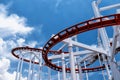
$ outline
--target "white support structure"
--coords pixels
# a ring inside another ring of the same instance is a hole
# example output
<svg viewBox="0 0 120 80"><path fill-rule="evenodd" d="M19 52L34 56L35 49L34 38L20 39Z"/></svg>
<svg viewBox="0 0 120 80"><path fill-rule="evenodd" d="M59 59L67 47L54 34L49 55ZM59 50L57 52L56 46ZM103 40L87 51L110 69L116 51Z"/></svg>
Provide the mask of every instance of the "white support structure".
<svg viewBox="0 0 120 80"><path fill-rule="evenodd" d="M60 77L60 72L58 70L58 80L62 79ZM60 66L59 63L58 61L58 66Z"/></svg>
<svg viewBox="0 0 120 80"><path fill-rule="evenodd" d="M21 63L21 57L19 57L19 60L17 69L16 76L15 80L20 80L18 79L19 77L20 72L19 71Z"/></svg>
<svg viewBox="0 0 120 80"><path fill-rule="evenodd" d="M68 39L63 40L63 42L68 43L68 45L70 41L72 45L82 48L92 51L99 53L101 53L107 55L107 52L101 48L96 48L82 43L74 41L68 38Z"/></svg>
<svg viewBox="0 0 120 80"><path fill-rule="evenodd" d="M88 72L85 72L86 76L86 80L89 80ZM86 69L87 67L86 66L86 62L84 60L84 65Z"/></svg>
<svg viewBox="0 0 120 80"><path fill-rule="evenodd" d="M57 47L58 47L56 51L52 53L51 51L49 55L49 51L56 49L56 48L52 47L56 44L54 44L55 39L51 40L51 41L47 47L45 47L45 50L48 49L48 53L44 54L43 55L45 55L44 58L46 62L47 63L43 65L44 61L43 63L42 52L42 48L38 49L32 48L29 49L29 47L25 48L22 48L19 53L19 48L16 48L17 55L13 55L18 58L19 58L19 61L16 76L15 80L22 80L23 67L24 62L26 62L28 66L28 70L26 78L28 78L25 80L43 80L42 73L42 68L44 65L48 65L48 75L45 79L52 80L52 76L51 75L53 74L51 68L60 71L58 70L62 70L62 73L60 72L58 72L56 80L84 80L83 72L85 72L86 78L86 80L90 80L89 78L88 72L97 71L105 69L103 72L102 70L103 79L106 80L120 80L120 69L117 68L120 67L120 60L119 62L115 61L115 56L117 53L116 47L120 52L120 25L113 27L114 33L113 31L112 41L110 41L110 40L107 33L106 28L102 28L98 29L98 44L96 44L96 47L91 45L83 44L85 43L78 42L77 37L77 35L75 35L69 38L63 37L65 38L67 38L60 42L60 45L63 44L61 47L58 43ZM94 13L94 18L102 17L102 16L101 12L104 11L120 7L120 3L112 5L106 6L99 8L99 4L102 3L102 0L96 0L92 2L92 6ZM96 63L98 59L99 61L99 66L91 67L92 63L93 65L96 60ZM69 37L69 29L65 31L67 32L63 32L63 36L65 34L67 34L67 37ZM62 53L57 54L53 55L55 53L56 53L61 50L63 50ZM70 73L68 73L66 72L66 68L68 71L70 67ZM120 9L117 9L117 13L120 13ZM60 39L62 37L61 34L58 34ZM104 18L104 20L109 20L109 18ZM76 72L77 68L79 73L76 73L77 71ZM51 60L51 64L50 65L49 60ZM71 29L71 31L73 30L74 32L74 28ZM82 67L84 67L83 71L82 71ZM107 74L107 75L104 73L105 71ZM54 63L53 61L55 61L55 65ZM58 37L57 35L55 38ZM116 16L115 19L117 19ZM112 45L109 44L112 43ZM48 58L48 59L45 58L49 57ZM68 74L70 75L68 76L67 74ZM76 25L75 27L77 28ZM79 25L78 27L80 27ZM58 40L57 38L56 40ZM43 52L45 52L44 50ZM56 63L57 61L57 65ZM105 68L103 67L105 66ZM62 74L62 76L60 75ZM57 59L59 60L56 60ZM104 63L104 66L103 65ZM57 66L59 67L56 67Z"/></svg>
<svg viewBox="0 0 120 80"><path fill-rule="evenodd" d="M119 8L120 7L120 3L119 3L117 4L116 4L104 7L103 7L98 10L103 11L108 10L114 8Z"/></svg>
<svg viewBox="0 0 120 80"><path fill-rule="evenodd" d="M28 77L27 80L31 80L31 69L32 61L31 63L32 58L32 54L30 54L30 61L28 73Z"/></svg>
<svg viewBox="0 0 120 80"><path fill-rule="evenodd" d="M72 80L76 80L75 69L75 65L73 52L72 46L73 47L71 43L71 41L70 39L69 46L69 51L70 55L69 53L70 59L70 64L71 74Z"/></svg>
<svg viewBox="0 0 120 80"><path fill-rule="evenodd" d="M23 63L23 57L21 60L20 68L19 79L20 80L21 80L22 73Z"/></svg>
<svg viewBox="0 0 120 80"><path fill-rule="evenodd" d="M42 80L42 55L43 54L39 53L39 63L38 72L38 76L39 78L37 79Z"/></svg>
<svg viewBox="0 0 120 80"><path fill-rule="evenodd" d="M109 42L107 34L105 28L98 29L99 32L103 43L103 45L104 47L107 52L108 55L111 56L110 49L110 42ZM96 17L101 17L100 10L99 12L98 6L94 0L92 4L92 5L95 16ZM105 66L107 71L108 77L109 80L111 80L111 77L110 72L108 66L109 65L105 62ZM106 61L104 57L104 54L103 56L104 62L105 60Z"/></svg>
<svg viewBox="0 0 120 80"><path fill-rule="evenodd" d="M73 52L73 55L76 56L85 54L89 54L87 55L92 54L92 55L96 54L96 53L92 51L85 50L83 51ZM52 60L57 59L61 59L62 58L61 55L62 54L58 55L49 56L48 59ZM64 55L65 59L67 56L68 58L70 53L66 53L68 54L64 54Z"/></svg>
<svg viewBox="0 0 120 80"><path fill-rule="evenodd" d="M81 65L79 61L78 60L78 64L79 74L79 79L82 80L83 80L82 71Z"/></svg>
<svg viewBox="0 0 120 80"><path fill-rule="evenodd" d="M116 33L114 33L113 39L113 43L112 50L111 52L110 44L107 34L105 30L105 28L101 28L103 29L99 29L99 31L101 36L102 42L103 40L103 45L109 56L110 56L109 61L110 61L110 65L112 72L114 80L119 80L120 78L119 79L117 75L116 77L116 73L118 75L120 75L119 71L117 69L116 64L112 61L110 59L115 55L113 55L115 51L116 43L117 45ZM98 9L98 4L97 6L95 1L94 0L92 4L95 15L95 17L100 17L101 16L100 11L102 11L106 10L120 6L120 4L113 5L105 7ZM108 68L108 63L107 65L105 57L103 54L103 58L105 62L105 66L107 71L108 77L109 80L113 79L111 77L111 76L110 72Z"/></svg>
<svg viewBox="0 0 120 80"><path fill-rule="evenodd" d="M119 28L120 26L116 26L114 29L113 41L111 42L113 43L111 53L112 51L112 59L110 63L112 73L114 80L119 80L120 78L120 72L118 68L118 64L114 61L115 50L117 43L117 39L119 35L120 37ZM118 9L117 13L120 13ZM119 46L120 46L120 45L119 44Z"/></svg>
<svg viewBox="0 0 120 80"><path fill-rule="evenodd" d="M31 79L32 80L36 79L35 78L34 74L34 70L35 64L32 63L32 70L31 68L32 71L31 76L32 74ZM33 63L35 60L35 54L32 59Z"/></svg>
<svg viewBox="0 0 120 80"><path fill-rule="evenodd" d="M64 53L62 53L62 68L63 76L63 80L66 80L66 73L65 66L65 62Z"/></svg>

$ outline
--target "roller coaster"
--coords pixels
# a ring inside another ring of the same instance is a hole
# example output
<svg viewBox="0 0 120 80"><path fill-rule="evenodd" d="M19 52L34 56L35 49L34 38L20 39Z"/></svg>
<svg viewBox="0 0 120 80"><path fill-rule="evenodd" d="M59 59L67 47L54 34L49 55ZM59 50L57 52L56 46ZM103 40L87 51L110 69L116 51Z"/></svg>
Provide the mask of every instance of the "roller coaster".
<svg viewBox="0 0 120 80"><path fill-rule="evenodd" d="M28 74L27 80L44 80L42 77L42 67L48 67L48 79L45 80L52 80L51 75L51 69L57 71L58 73L58 78L55 80L84 80L84 75L86 78L86 80L89 80L89 73L94 72L101 72L104 80L119 80L120 78L120 61L116 60L116 56L119 57L120 47L120 9L117 9L116 8L120 7L120 3L107 6L100 8L98 7L102 0L92 1L92 7L95 15L92 19L82 22L79 23L69 27L61 31L56 34L53 34L51 38L50 38L42 48L33 48L28 46L24 47L19 47L13 48L11 52L13 56L19 59L18 67L17 69L16 80L21 80L22 72L23 67L24 67L23 63L28 64L28 67L29 65L27 76ZM83 43L79 41L78 42L79 35L93 30L97 30L97 44L94 46ZM105 16L103 16L100 12L108 10L113 8L115 8L116 10L116 13ZM109 27L114 31L110 33L113 33L112 38L109 37L106 28ZM59 76L61 72L62 76ZM94 66L92 65L97 64ZM69 74L69 76L66 75Z"/></svg>

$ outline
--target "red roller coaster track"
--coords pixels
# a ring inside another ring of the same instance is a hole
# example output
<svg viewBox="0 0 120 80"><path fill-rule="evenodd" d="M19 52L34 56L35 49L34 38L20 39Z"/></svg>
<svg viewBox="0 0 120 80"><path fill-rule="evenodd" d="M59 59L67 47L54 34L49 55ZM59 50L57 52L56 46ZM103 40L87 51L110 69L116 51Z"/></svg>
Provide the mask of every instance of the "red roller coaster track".
<svg viewBox="0 0 120 80"><path fill-rule="evenodd" d="M56 44L69 37L85 32L91 30L104 27L116 25L120 25L120 14L113 14L115 15L111 15L97 18L93 19L83 22L77 24L65 29L58 33L54 36L44 45L42 53L42 56L47 66L53 69L58 71L62 71L62 67L60 66L54 65L56 64L50 63L52 62L48 60L48 54L51 48L56 45ZM83 72L86 71L90 72L104 70L105 68L105 66L99 66L99 67L82 69ZM66 68L66 72L70 72L70 68ZM106 20L106 18L109 18L109 20ZM76 72L78 72L78 69L76 69Z"/></svg>
<svg viewBox="0 0 120 80"><path fill-rule="evenodd" d="M21 50L25 51L23 50L31 51L38 52L42 53L42 49L35 48L27 47L17 47L13 49L12 50L11 52L13 56L19 59L20 57L22 59L20 56L15 53L15 51L19 51ZM61 52L55 51L49 51L50 53L55 54L59 54ZM23 61L27 62L31 62L30 61L31 60L23 58ZM31 61L32 63L37 64L39 64L39 62Z"/></svg>
<svg viewBox="0 0 120 80"><path fill-rule="evenodd" d="M13 56L26 62L30 62L30 61L30 60L25 58L21 58L20 56L15 53L15 51L19 51L21 50L25 51L23 50L27 51L25 50L29 51L40 52L41 54L42 50L42 49L35 48L25 47L19 47L12 49L12 54ZM90 68L82 68L82 71L85 72L87 71L88 72L100 71L105 69L105 66L98 66L100 67ZM60 52L56 51L49 51L50 53L55 54L60 54ZM33 61L32 60L31 63L38 64L39 64L39 62ZM66 72L70 72L70 68L66 68ZM76 69L76 73L77 72L80 70ZM63 70L58 70L61 71ZM51 61L50 59L49 61ZM44 65L46 65L45 63Z"/></svg>

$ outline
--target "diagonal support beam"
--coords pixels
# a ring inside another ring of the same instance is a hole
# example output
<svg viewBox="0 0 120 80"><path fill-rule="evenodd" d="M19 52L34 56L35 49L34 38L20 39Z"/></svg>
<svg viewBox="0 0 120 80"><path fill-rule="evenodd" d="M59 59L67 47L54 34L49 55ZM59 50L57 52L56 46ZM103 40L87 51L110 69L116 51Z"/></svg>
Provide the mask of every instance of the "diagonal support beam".
<svg viewBox="0 0 120 80"><path fill-rule="evenodd" d="M100 48L96 48L82 43L74 41L69 39L65 39L65 40L62 41L66 43L72 42L71 43L72 45L82 48L95 52L100 53L107 55L107 53L104 49Z"/></svg>
<svg viewBox="0 0 120 80"><path fill-rule="evenodd" d="M96 54L92 51L84 50L85 51L81 51L73 52L73 55L76 56L84 54ZM48 59L52 60L53 59L63 58L61 56L61 55L62 54L58 55L49 56ZM65 59L67 57L69 57L69 53L65 54L64 55Z"/></svg>

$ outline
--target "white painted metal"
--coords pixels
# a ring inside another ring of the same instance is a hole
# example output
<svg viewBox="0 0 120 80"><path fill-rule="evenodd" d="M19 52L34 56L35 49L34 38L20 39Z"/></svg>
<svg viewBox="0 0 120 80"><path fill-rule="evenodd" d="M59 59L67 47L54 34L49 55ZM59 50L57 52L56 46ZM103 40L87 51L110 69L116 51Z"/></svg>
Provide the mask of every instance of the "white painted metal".
<svg viewBox="0 0 120 80"><path fill-rule="evenodd" d="M108 10L114 8L119 8L120 7L120 3L116 4L108 6L103 7L98 10L102 11Z"/></svg>
<svg viewBox="0 0 120 80"><path fill-rule="evenodd" d="M76 56L86 54L94 54L92 55L96 54L96 53L92 51L85 50L83 51L73 52L73 55ZM62 58L61 55L62 54L58 55L49 56L48 59L52 59L50 60ZM68 58L70 53L66 53L68 54L64 54L64 55L65 59L67 56Z"/></svg>
<svg viewBox="0 0 120 80"><path fill-rule="evenodd" d="M110 65L112 73L114 80L119 80L120 78L120 71L119 71L117 63L114 61L114 55L115 51L114 46L116 49L117 41L117 37L120 35L118 29L119 31L118 25L117 28L116 26L114 30L113 43L112 51L112 55L111 58L112 56L110 63Z"/></svg>
<svg viewBox="0 0 120 80"><path fill-rule="evenodd" d="M108 80L112 80L112 76L114 80L119 80L120 78L120 73L118 69L118 65L120 65L120 62L115 63L113 59L114 59L114 56L117 45L118 46L120 46L120 28L117 26L115 27L114 28L112 44L112 48L110 45L110 41L109 39L106 31L105 28L98 29L98 47L94 47L90 45L84 44L77 41L77 35L74 36L70 38L66 39L61 42L65 43L58 49L58 51L63 49L64 47L68 46L68 53L66 54L63 53L59 55L48 56L48 59L54 60L55 59L61 59L62 65L62 75L63 79L61 80L67 80L66 76L66 72L65 70L66 66L65 59L69 57L69 60L71 72L71 77L69 77L69 80L78 80L77 76L76 78L75 67L76 67L75 65L76 61L79 69L79 79L82 80L83 80L82 71L80 62L84 62L85 68L87 68L85 61L86 60L93 59L94 54L95 55L98 55L98 59L100 64L100 66L102 66L102 62L104 65L105 63L106 73L107 71ZM33 78L35 74L34 73L34 64L32 68L32 64L31 59L32 61L36 61L34 59L32 60L32 56L30 56L30 59L28 72L28 76L27 80L42 80L42 75L41 77L42 72L41 67L42 69L43 64L42 66L43 60L42 62L42 57L41 53L39 56L39 53L30 51L30 55L34 55L35 58L38 59L39 65L37 75L37 79L35 78ZM102 0L96 0L98 1L93 1L92 4L93 10L96 18L99 17L101 17L101 13L99 12L107 10L114 8L120 7L120 3L118 4L102 7L100 8L98 7ZM23 56L19 58L20 62L18 64L17 72L16 76L16 80L21 80L23 64ZM48 80L51 80L51 70L49 67L48 72ZM76 56L80 56L82 55L85 54L85 56L81 57L80 58L78 61L74 58L76 58ZM103 60L103 62L102 61L101 63L100 56L97 54L102 54ZM89 79L88 74L86 71L86 78L87 80ZM105 76L104 75L104 71L102 71L103 76L104 80L106 80ZM83 48L86 50L80 51L79 51L79 48ZM58 80L60 80L60 74L58 71ZM73 52L73 46L75 46L75 52ZM109 57L106 60L105 56ZM110 69L109 70L109 64L111 69ZM112 73L109 71L111 70L112 72ZM120 12L120 10L117 11ZM105 18L105 19L109 20L106 18ZM58 65L59 67L59 62ZM119 41L119 45L118 44Z"/></svg>
<svg viewBox="0 0 120 80"><path fill-rule="evenodd" d="M38 75L39 78L37 79L42 80L42 75L41 77L42 73L42 55L43 54L39 53L39 59L40 57L39 61L38 74Z"/></svg>
<svg viewBox="0 0 120 80"><path fill-rule="evenodd" d="M98 58L100 66L102 66L102 62L101 62L99 54L98 53ZM106 80L104 71L102 71L103 79Z"/></svg>
<svg viewBox="0 0 120 80"><path fill-rule="evenodd" d="M30 54L30 61L29 65L28 76L27 80L31 80L31 69L32 61L31 63L32 58L32 54Z"/></svg>
<svg viewBox="0 0 120 80"><path fill-rule="evenodd" d="M88 72L85 72L86 76L86 80L89 80ZM86 62L84 60L84 65L86 69L87 67L86 66Z"/></svg>
<svg viewBox="0 0 120 80"><path fill-rule="evenodd" d="M22 68L23 68L23 58L21 59L21 64L20 64L20 73L19 73L19 80L21 80L21 77L22 77ZM23 56L22 56L23 57Z"/></svg>
<svg viewBox="0 0 120 80"><path fill-rule="evenodd" d="M104 48L107 52L108 55L111 56L110 47L110 43L106 32L105 28L100 28L102 29L98 29L98 30L100 34L100 36L102 40ZM98 4L97 6L96 1L93 1L92 4L93 9L95 16L96 17L100 17L101 16L100 12L98 8ZM105 65L108 76L109 80L111 80L111 77L110 72L108 66L109 65L105 62ZM105 55L103 55L103 56L104 61L107 61L105 59Z"/></svg>
<svg viewBox="0 0 120 80"><path fill-rule="evenodd" d="M82 71L81 65L79 60L76 62L78 63L79 75L79 79L82 80L83 80Z"/></svg>
<svg viewBox="0 0 120 80"><path fill-rule="evenodd" d="M76 80L75 69L75 65L73 52L72 46L73 47L70 39L69 46L69 51L70 55L69 53L70 59L70 64L71 74L72 80Z"/></svg>
<svg viewBox="0 0 120 80"><path fill-rule="evenodd" d="M107 55L107 52L101 48L96 48L82 43L71 40L69 38L65 40L62 40L67 43L71 42L72 45L82 48L92 51L99 53L101 53Z"/></svg>
<svg viewBox="0 0 120 80"><path fill-rule="evenodd" d="M60 80L60 72L58 70L58 80ZM59 60L58 62L58 66L61 66L59 64Z"/></svg>
<svg viewBox="0 0 120 80"><path fill-rule="evenodd" d="M34 74L34 70L35 64L32 63L32 68L31 69L32 71L31 76L31 80L34 80L35 78ZM32 60L34 63L35 59L35 56L33 56Z"/></svg>
<svg viewBox="0 0 120 80"><path fill-rule="evenodd" d="M19 57L19 62L17 68L16 76L15 80L20 80L18 79L20 75L18 74L20 74L19 71L21 63L21 57Z"/></svg>
<svg viewBox="0 0 120 80"><path fill-rule="evenodd" d="M51 80L51 70L48 66L48 80Z"/></svg>
<svg viewBox="0 0 120 80"><path fill-rule="evenodd" d="M66 73L65 66L65 62L64 53L62 53L62 68L63 76L63 80L66 80Z"/></svg>

